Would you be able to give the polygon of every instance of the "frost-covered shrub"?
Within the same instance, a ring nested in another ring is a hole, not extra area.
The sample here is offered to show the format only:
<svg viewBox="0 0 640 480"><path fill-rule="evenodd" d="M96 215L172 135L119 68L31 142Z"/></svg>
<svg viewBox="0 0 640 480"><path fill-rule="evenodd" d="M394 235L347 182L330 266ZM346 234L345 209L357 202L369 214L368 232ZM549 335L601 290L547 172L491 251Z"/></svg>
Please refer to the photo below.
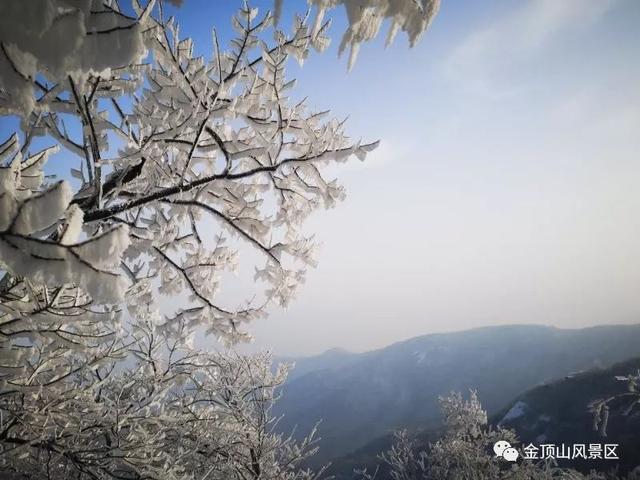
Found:
<svg viewBox="0 0 640 480"><path fill-rule="evenodd" d="M626 417L637 412L640 401L640 371L624 376L617 376L616 380L626 383L626 392L611 392L611 396L594 400L590 403L589 407L593 414L593 428L603 436L607 436L607 429L610 412L611 407L615 405L622 407L622 415Z"/></svg>
<svg viewBox="0 0 640 480"><path fill-rule="evenodd" d="M444 417L445 431L440 439L429 445L421 445L405 431L396 432L392 446L388 451L381 453L379 458L386 468L370 473L365 470L358 472L363 480L383 480L383 470L393 480L484 480L488 479L517 480L550 480L554 479L577 480L621 480L615 474L594 472L583 474L575 470L558 467L548 461L536 461L521 459L517 462L510 463L495 455L493 451L494 444L499 441L506 441L513 445L519 443L515 432L503 428L494 429L488 424L486 412L482 408L475 392L471 392L469 399L465 400L459 392L439 399ZM636 480L637 474L633 472L624 478L628 480Z"/></svg>

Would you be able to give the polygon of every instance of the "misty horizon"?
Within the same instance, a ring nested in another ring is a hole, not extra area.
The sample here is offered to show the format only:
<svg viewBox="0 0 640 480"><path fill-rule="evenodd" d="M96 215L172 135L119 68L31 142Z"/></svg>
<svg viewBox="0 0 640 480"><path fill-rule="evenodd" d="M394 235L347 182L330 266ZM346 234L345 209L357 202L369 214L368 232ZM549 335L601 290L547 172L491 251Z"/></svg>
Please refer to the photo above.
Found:
<svg viewBox="0 0 640 480"><path fill-rule="evenodd" d="M618 323L596 324L587 326L569 327L560 327L548 324L534 323L508 323L478 326L467 328L434 332L430 332L392 341L386 344L362 350L351 349L347 346L339 345L335 346L316 352L305 352L300 354L275 352L267 348L266 350L273 354L276 359L284 360L293 359L304 359L338 353L357 354L364 354L371 353L383 350L387 348L426 338L441 338L458 334L466 334L483 331L495 331L499 332L502 330L511 330L520 328L549 329L560 332L571 333L586 331L597 331L601 329L623 327L633 327L640 326L640 322L630 322L628 323Z"/></svg>

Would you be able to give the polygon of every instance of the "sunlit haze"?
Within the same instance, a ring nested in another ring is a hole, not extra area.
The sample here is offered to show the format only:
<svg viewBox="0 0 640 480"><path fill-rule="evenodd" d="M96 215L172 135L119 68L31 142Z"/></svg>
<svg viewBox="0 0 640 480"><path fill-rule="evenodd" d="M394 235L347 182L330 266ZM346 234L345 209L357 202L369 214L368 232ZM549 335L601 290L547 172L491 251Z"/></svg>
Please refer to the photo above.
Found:
<svg viewBox="0 0 640 480"><path fill-rule="evenodd" d="M640 317L640 195L637 184L640 173L640 66L637 61L640 44L640 4L632 1L545 1L529 2L444 2L436 22L415 49L409 51L402 39L385 51L380 42L364 47L352 72L346 73L344 63L335 63L335 49L312 57L298 74L299 84L316 107L335 106L333 113L349 117L351 131L367 140L382 139L381 146L363 165L347 164L337 172L349 192L345 202L308 222L321 244L318 268L309 272L307 283L288 311L273 310L271 316L252 325L257 346L273 348L278 354L312 353L339 346L358 351L374 348L416 335L495 324L538 323L570 328L598 324L637 322Z"/></svg>
<svg viewBox="0 0 640 480"><path fill-rule="evenodd" d="M346 118L354 137L382 141L379 149L362 164L350 163L335 171L347 189L347 199L335 209L313 217L307 225L321 243L317 265L289 310L272 309L271 316L252 325L256 348L270 348L279 354L315 353L337 346L357 351L374 348L417 335L497 324L539 323L569 328L599 324L635 323L640 317L640 194L637 187L639 176L640 126L640 4L633 1L538 1L528 2L443 2L437 20L414 49L408 49L404 37L385 50L381 39L363 47L354 69L347 74L345 61L336 62L337 40L326 53L312 55L303 68L291 67L299 82L298 96L308 95L310 105ZM188 30L198 19L182 18Z"/></svg>

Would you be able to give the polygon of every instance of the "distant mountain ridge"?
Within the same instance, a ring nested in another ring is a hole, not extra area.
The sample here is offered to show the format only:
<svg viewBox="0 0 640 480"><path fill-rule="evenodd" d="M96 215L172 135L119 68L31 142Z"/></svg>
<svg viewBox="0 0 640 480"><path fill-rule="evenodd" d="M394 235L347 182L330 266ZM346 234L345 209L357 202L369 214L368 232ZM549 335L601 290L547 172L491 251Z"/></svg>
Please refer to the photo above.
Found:
<svg viewBox="0 0 640 480"><path fill-rule="evenodd" d="M356 359L358 354L350 352L342 348L332 348L318 355L306 357L278 357L274 360L280 363L291 363L296 366L289 372L288 380L290 381L303 376L311 372L330 369L336 367L342 367L347 364L352 359Z"/></svg>
<svg viewBox="0 0 640 480"><path fill-rule="evenodd" d="M604 326L572 330L536 325L513 325L481 328L459 332L427 335L396 343L381 349L363 353L352 353L342 350L297 360L297 370L283 388L283 396L277 405L275 413L283 415L279 428L286 432L295 429L302 436L320 420L319 433L322 438L319 455L313 461L320 464L358 449L398 428L420 429L437 427L441 421L436 397L451 391L476 390L483 405L491 415L506 407L516 396L535 386L561 378L574 372L596 368L604 368L637 355L640 338L640 325Z"/></svg>

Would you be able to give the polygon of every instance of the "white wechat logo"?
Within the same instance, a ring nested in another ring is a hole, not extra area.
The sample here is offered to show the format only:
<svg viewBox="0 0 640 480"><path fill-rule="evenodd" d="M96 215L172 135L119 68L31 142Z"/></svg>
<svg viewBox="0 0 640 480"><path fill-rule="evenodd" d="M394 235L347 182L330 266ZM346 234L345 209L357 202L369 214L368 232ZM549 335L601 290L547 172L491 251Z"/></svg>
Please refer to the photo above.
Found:
<svg viewBox="0 0 640 480"><path fill-rule="evenodd" d="M501 457L510 462L514 462L518 459L519 454L517 450L511 446L509 442L502 440L494 443L493 449L497 457Z"/></svg>

